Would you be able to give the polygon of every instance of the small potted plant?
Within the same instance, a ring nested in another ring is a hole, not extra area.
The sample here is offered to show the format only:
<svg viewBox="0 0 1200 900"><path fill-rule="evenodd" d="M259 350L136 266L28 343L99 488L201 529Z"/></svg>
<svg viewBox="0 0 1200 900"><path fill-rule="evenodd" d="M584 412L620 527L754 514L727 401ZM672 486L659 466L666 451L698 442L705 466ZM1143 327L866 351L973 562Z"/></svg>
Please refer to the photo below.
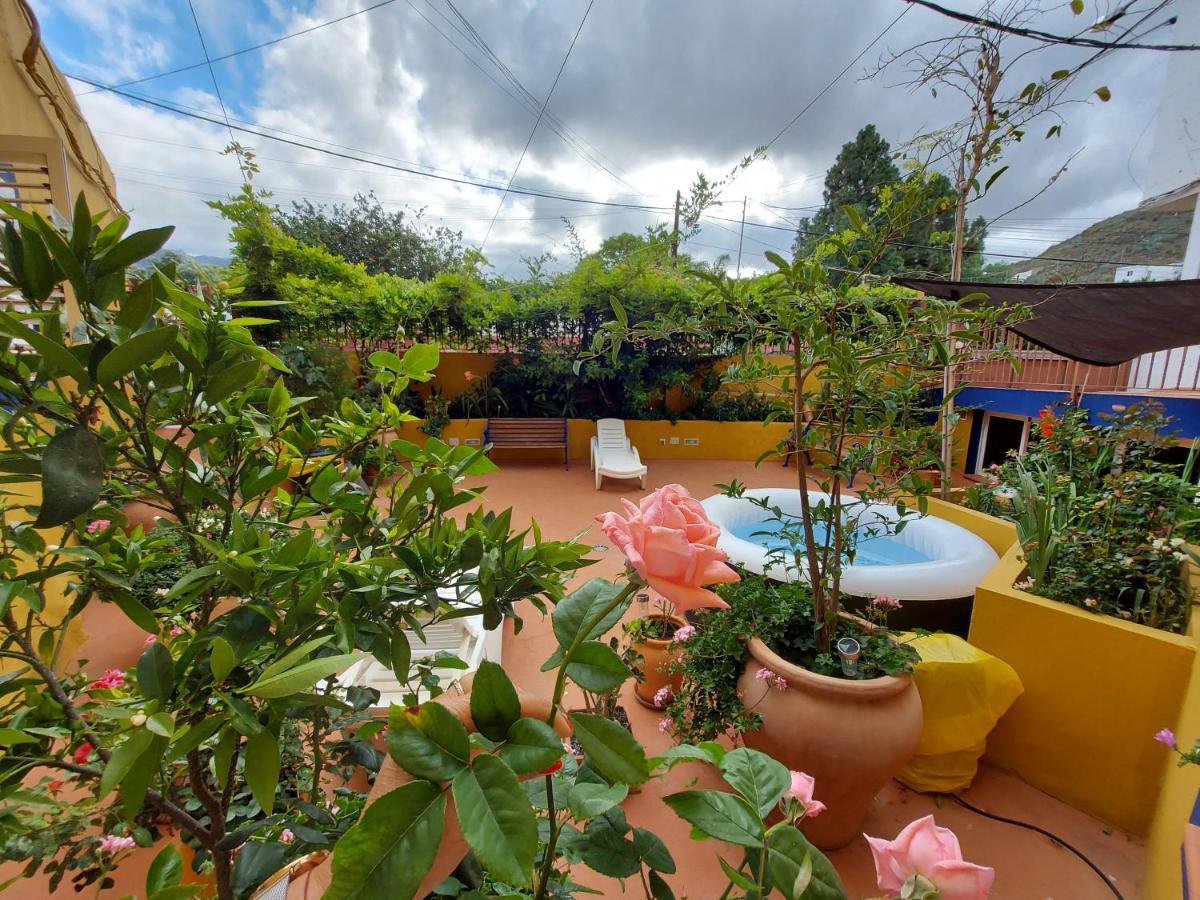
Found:
<svg viewBox="0 0 1200 900"><path fill-rule="evenodd" d="M645 706L662 709L679 688L679 676L671 670L679 655L680 647L675 636L688 626L685 620L675 614L667 600L660 598L651 612L651 599L649 593L639 593L636 598L636 609L642 614L622 626L630 647L643 659L642 678L636 682L634 690L637 700Z"/></svg>

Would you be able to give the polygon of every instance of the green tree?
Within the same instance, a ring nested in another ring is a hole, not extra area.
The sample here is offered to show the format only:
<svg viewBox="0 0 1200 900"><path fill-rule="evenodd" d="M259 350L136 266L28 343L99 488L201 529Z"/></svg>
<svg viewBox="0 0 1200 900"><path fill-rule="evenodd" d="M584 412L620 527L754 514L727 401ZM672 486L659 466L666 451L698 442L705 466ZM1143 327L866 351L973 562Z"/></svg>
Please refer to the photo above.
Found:
<svg viewBox="0 0 1200 900"><path fill-rule="evenodd" d="M844 208L853 207L863 220L868 220L879 210L879 188L900 182L903 177L889 145L871 123L861 129L854 140L845 144L826 174L823 205L812 218L802 218L792 248L797 257L812 254L822 242L854 226ZM928 207L919 213L875 264L873 270L878 275L914 273L948 276L951 266L950 242L953 236L956 194L951 180L939 172L925 176L928 182L919 194ZM981 253L986 233L986 220L979 217L967 224L964 277L971 277L982 269ZM845 263L834 256L831 263L835 268Z"/></svg>
<svg viewBox="0 0 1200 900"><path fill-rule="evenodd" d="M443 226L431 228L421 223L420 214L405 210L388 211L373 193L355 195L353 204L315 205L309 200L293 202L291 212L275 209L272 217L285 234L311 246L320 246L350 262L362 264L371 275L386 274L427 281L441 272L457 268L463 260L462 235Z"/></svg>

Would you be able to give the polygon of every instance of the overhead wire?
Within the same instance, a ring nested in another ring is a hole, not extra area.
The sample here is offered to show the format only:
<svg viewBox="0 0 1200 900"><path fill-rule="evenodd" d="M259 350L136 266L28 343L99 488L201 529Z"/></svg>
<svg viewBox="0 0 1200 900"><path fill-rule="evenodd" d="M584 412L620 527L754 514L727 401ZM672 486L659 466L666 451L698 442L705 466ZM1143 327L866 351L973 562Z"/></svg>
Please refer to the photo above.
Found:
<svg viewBox="0 0 1200 900"><path fill-rule="evenodd" d="M204 61L178 67L173 69L118 83L111 87L127 87L189 71L242 55L269 47L297 37L302 36L394 3L397 0L381 0L374 4L335 18L321 22L301 30L287 34L213 58ZM111 88L98 88L85 92L80 96Z"/></svg>
<svg viewBox="0 0 1200 900"><path fill-rule="evenodd" d="M276 142L335 157L444 182L466 185L481 189L569 202L602 206L665 212L673 210L673 206L644 204L636 204L566 195L520 187L511 184L506 187L485 182L473 178L421 171L407 166L394 164L334 150L287 138L260 129L231 124L233 130ZM105 89L120 96L182 116L220 126L225 126L223 122L208 115L179 108L163 101L131 93L81 76L73 75L73 79Z"/></svg>
<svg viewBox="0 0 1200 900"><path fill-rule="evenodd" d="M224 121L230 135L231 145L235 148L240 172L244 183L249 184L249 178L241 148L237 144L235 135L230 125L228 112L224 103L217 77L211 61L198 17L192 0L188 0L188 5L195 28Z"/></svg>
<svg viewBox="0 0 1200 900"><path fill-rule="evenodd" d="M495 222L512 186L547 107L559 82L586 21L594 5L595 0L589 0L588 4L566 52L531 130L529 136L497 205L496 211L480 245L480 252L482 252L494 226Z"/></svg>

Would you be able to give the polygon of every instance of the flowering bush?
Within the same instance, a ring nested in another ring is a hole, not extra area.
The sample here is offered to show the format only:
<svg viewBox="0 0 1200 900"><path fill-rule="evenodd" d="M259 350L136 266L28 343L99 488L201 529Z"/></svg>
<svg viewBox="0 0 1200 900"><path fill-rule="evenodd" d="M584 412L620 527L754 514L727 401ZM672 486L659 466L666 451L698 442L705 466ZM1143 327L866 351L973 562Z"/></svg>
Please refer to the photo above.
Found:
<svg viewBox="0 0 1200 900"><path fill-rule="evenodd" d="M1022 457L1010 460L993 472L990 506L1016 521L1029 578L1017 585L1037 594L1153 627L1179 632L1185 631L1192 602L1183 564L1193 555L1186 545L1197 524L1196 487L1190 480L1190 462L1181 471L1155 459L1165 444L1164 431L1168 422L1157 404L1135 404L1090 426L1087 411L1069 406L1045 411L1040 420L1040 435Z"/></svg>

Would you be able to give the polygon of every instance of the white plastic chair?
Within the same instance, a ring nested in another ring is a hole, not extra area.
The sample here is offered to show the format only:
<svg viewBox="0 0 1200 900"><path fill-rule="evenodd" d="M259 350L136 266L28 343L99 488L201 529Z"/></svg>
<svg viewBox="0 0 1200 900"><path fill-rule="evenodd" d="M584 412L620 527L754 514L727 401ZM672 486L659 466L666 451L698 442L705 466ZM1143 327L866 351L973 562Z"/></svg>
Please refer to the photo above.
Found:
<svg viewBox="0 0 1200 900"><path fill-rule="evenodd" d="M444 621L423 627L425 641L419 642L415 633L409 632L413 661L431 658L440 652L449 652L466 662L467 669L445 669L439 679L441 688L448 691L456 682L476 671L483 660L500 663L502 648L502 629L485 630L481 614ZM366 657L345 671L338 679L342 685L374 688L381 693L377 708L385 710L392 704L404 705L403 695L407 692L406 686L400 683L392 671L372 657ZM438 595L451 606L478 605L479 596L473 591L460 601L452 588L438 590ZM417 700L427 699L426 692L420 689Z"/></svg>
<svg viewBox="0 0 1200 900"><path fill-rule="evenodd" d="M623 420L611 418L597 420L597 434L591 438L591 468L595 470L595 487L599 491L604 476L624 479L639 478L640 486L644 488L648 469L642 462L638 451L631 443L626 434Z"/></svg>

